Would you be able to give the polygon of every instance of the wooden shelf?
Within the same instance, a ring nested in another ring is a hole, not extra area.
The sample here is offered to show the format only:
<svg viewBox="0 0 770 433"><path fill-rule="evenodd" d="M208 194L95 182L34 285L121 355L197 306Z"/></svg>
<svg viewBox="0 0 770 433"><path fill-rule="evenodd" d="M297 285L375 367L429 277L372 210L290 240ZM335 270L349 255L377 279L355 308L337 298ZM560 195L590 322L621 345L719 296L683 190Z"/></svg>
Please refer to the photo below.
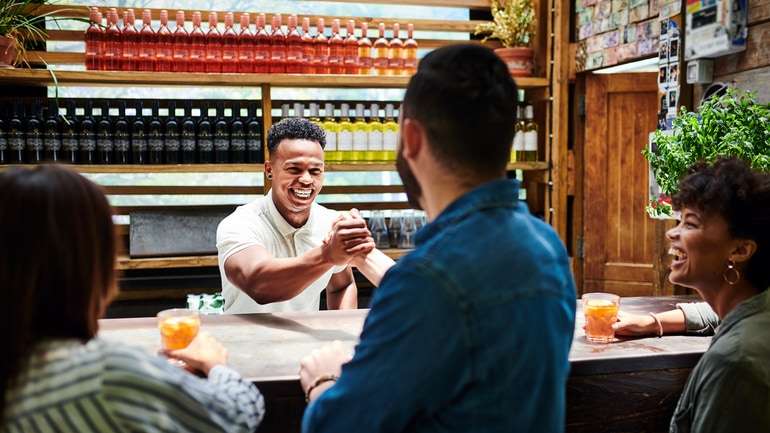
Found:
<svg viewBox="0 0 770 433"><path fill-rule="evenodd" d="M165 165L135 165L131 164L123 165L66 165L69 167L81 173L204 173L219 172L223 173L234 172L263 172L263 165L260 163L252 163L248 164L187 164ZM0 165L0 170L15 166L31 168L37 166L32 164L23 164L21 165Z"/></svg>
<svg viewBox="0 0 770 433"><path fill-rule="evenodd" d="M238 74L192 73L96 71L51 71L43 69L34 69L17 68L0 70L0 83L20 85L54 85L52 73L56 75L58 86L159 86L187 86L254 87L265 85L276 87L348 88L405 88L409 80L409 76L379 76L300 74ZM522 88L548 87L548 79L539 77L516 78L517 85Z"/></svg>
<svg viewBox="0 0 770 433"><path fill-rule="evenodd" d="M218 266L218 259L216 255L208 255L204 256L163 257L153 258L137 258L133 259L126 256L119 257L117 269L122 270L153 269L185 268L196 267L213 267ZM384 249L383 252L389 257L395 260L409 253L411 249Z"/></svg>

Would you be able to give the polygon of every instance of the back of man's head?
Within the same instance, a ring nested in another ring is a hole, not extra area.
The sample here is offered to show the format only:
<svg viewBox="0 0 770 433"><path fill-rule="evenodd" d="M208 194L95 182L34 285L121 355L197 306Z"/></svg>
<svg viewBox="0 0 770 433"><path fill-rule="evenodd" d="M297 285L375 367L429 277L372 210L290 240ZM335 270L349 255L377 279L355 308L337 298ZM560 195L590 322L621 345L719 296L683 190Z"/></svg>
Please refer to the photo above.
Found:
<svg viewBox="0 0 770 433"><path fill-rule="evenodd" d="M417 120L425 129L431 150L441 164L461 175L480 175L484 177L503 173L509 158L514 133L515 115L516 86L504 62L489 49L479 45L461 44L440 48L428 54L420 61L418 71L411 79L407 88L402 107L403 117Z"/></svg>

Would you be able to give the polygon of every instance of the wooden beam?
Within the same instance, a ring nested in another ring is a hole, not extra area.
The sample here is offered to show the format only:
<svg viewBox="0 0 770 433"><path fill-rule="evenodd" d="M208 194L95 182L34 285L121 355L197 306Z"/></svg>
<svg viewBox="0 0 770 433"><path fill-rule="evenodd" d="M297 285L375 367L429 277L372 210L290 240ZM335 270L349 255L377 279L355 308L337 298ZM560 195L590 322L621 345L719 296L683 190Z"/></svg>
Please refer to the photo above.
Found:
<svg viewBox="0 0 770 433"><path fill-rule="evenodd" d="M231 172L258 173L263 171L263 164L198 164L154 165L135 165L131 164L123 165L69 165L67 166L81 173L204 173L217 172L226 173ZM0 165L0 171L12 166L17 165ZM20 166L30 168L36 167L30 164L19 165Z"/></svg>
<svg viewBox="0 0 770 433"><path fill-rule="evenodd" d="M170 185L166 186L148 185L111 185L103 187L107 194L116 195L247 195L264 194L264 187L260 186L200 186ZM342 185L338 186L324 186L320 194L367 194L400 193L404 191L402 185Z"/></svg>

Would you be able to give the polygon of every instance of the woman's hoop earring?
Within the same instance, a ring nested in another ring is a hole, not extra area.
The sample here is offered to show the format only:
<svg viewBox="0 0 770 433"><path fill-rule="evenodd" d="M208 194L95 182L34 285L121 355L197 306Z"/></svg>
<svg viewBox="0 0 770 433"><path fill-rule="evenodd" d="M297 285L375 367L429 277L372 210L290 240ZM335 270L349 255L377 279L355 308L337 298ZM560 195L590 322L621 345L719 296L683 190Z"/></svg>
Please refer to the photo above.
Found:
<svg viewBox="0 0 770 433"><path fill-rule="evenodd" d="M723 274L723 279L730 285L734 285L738 283L741 279L741 275L739 271L735 267L735 262L731 260L728 260L727 269Z"/></svg>
<svg viewBox="0 0 770 433"><path fill-rule="evenodd" d="M267 173L266 176L267 179L270 180L272 179L272 173Z"/></svg>

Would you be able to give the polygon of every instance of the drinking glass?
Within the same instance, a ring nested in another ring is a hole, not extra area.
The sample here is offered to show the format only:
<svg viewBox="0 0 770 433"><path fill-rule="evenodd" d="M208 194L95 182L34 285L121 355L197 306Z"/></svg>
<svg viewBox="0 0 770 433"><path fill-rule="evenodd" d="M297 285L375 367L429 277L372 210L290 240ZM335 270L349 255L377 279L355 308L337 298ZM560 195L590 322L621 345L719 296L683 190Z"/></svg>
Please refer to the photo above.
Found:
<svg viewBox="0 0 770 433"><path fill-rule="evenodd" d="M387 227L389 242L391 248L397 248L400 235L401 228L401 224L402 216L396 211L392 211Z"/></svg>
<svg viewBox="0 0 770 433"><path fill-rule="evenodd" d="M414 236L417 230L416 225L415 217L413 211L408 211L404 216L401 223L401 228L398 239L398 248L408 249L415 247Z"/></svg>
<svg viewBox="0 0 770 433"><path fill-rule="evenodd" d="M612 325L617 322L617 315L619 310L620 296L608 293L587 293L582 296L583 309L585 316L585 333L588 341L598 343L610 343L614 338L614 330Z"/></svg>
<svg viewBox="0 0 770 433"><path fill-rule="evenodd" d="M161 339L161 345L163 349L170 350L176 350L186 348L198 334L200 327L200 318L198 312L188 309L169 309L159 312L157 316Z"/></svg>
<svg viewBox="0 0 770 433"><path fill-rule="evenodd" d="M390 243L388 229L385 223L384 215L382 211L374 211L369 222L369 228L376 245L376 248L381 249L390 247Z"/></svg>

